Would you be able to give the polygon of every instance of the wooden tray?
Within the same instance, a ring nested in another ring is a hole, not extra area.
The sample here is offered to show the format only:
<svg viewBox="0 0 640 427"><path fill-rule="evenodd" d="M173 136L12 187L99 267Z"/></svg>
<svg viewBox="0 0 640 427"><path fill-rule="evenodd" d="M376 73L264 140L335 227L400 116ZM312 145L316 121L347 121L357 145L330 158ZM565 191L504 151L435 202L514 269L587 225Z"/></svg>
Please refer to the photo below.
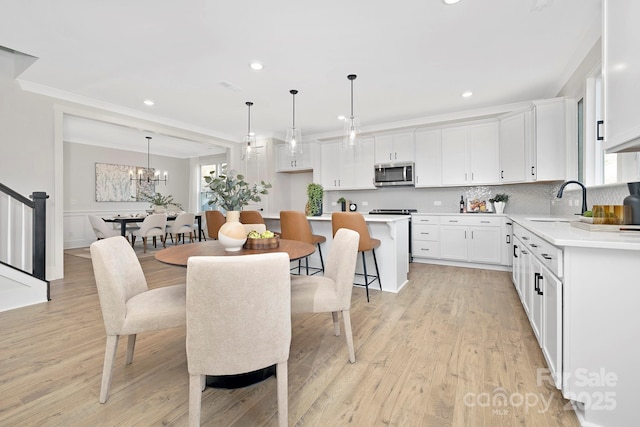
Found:
<svg viewBox="0 0 640 427"><path fill-rule="evenodd" d="M244 243L244 248L249 249L270 249L275 248L279 246L279 237L278 236L271 238L247 238L245 245Z"/></svg>

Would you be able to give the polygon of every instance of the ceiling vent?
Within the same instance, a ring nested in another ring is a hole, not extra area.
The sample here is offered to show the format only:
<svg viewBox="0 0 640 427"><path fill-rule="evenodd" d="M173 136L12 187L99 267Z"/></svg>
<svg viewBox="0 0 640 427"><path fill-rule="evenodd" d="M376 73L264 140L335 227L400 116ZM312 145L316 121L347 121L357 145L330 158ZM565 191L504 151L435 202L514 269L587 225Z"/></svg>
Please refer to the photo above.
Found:
<svg viewBox="0 0 640 427"><path fill-rule="evenodd" d="M241 92L241 89L233 84L227 81L222 81L218 84L234 92Z"/></svg>

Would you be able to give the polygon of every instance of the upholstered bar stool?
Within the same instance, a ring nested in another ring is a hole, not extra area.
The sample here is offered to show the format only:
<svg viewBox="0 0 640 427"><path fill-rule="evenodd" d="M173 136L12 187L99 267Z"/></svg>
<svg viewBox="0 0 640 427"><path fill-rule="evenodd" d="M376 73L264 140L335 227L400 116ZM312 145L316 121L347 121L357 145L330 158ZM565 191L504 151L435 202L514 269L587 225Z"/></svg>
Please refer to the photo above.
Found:
<svg viewBox="0 0 640 427"><path fill-rule="evenodd" d="M240 222L243 224L265 224L264 220L260 212L256 210L244 210L240 212Z"/></svg>
<svg viewBox="0 0 640 427"><path fill-rule="evenodd" d="M311 267L315 275L319 272L324 272L324 263L322 255L321 246L326 240L324 236L312 234L312 230L304 213L300 211L280 211L280 217L281 231L279 236L283 239L300 241L312 244L317 246L320 258L321 268L317 268ZM309 266L308 257L305 258L306 268L306 274L309 275ZM301 271L301 259L298 262L298 275Z"/></svg>
<svg viewBox="0 0 640 427"><path fill-rule="evenodd" d="M226 218L220 211L216 210L205 211L205 217L207 229L207 233L211 239L218 240L218 232L221 226L226 222Z"/></svg>
<svg viewBox="0 0 640 427"><path fill-rule="evenodd" d="M380 291L382 289L379 271L375 252L375 248L380 246L381 241L377 239L371 238L366 223L362 214L355 212L332 212L332 224L333 236L341 228L347 228L358 232L360 236L359 243L358 252L362 253L362 261L364 274L360 273L355 274L364 276L364 285L366 289L367 300L369 303L369 285L377 280L380 286ZM376 272L375 276L367 273L366 258L364 253L371 250L373 256ZM362 286L362 284L354 283L354 284ZM368 277L372 277L371 281Z"/></svg>

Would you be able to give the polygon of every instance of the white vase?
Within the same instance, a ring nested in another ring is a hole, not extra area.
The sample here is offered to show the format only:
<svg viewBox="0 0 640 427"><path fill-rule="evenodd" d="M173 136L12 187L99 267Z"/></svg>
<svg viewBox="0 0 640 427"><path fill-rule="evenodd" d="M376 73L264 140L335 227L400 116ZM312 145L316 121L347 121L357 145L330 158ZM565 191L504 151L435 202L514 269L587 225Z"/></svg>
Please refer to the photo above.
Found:
<svg viewBox="0 0 640 427"><path fill-rule="evenodd" d="M230 252L239 251L247 240L245 228L239 221L240 211L227 211L226 219L226 223L221 226L218 232L218 239L225 249L225 250Z"/></svg>
<svg viewBox="0 0 640 427"><path fill-rule="evenodd" d="M158 214L167 212L166 211L166 207L164 206L154 206L154 210L153 208L154 213Z"/></svg>
<svg viewBox="0 0 640 427"><path fill-rule="evenodd" d="M501 202L497 201L493 203L496 215L497 214L504 214L505 202Z"/></svg>

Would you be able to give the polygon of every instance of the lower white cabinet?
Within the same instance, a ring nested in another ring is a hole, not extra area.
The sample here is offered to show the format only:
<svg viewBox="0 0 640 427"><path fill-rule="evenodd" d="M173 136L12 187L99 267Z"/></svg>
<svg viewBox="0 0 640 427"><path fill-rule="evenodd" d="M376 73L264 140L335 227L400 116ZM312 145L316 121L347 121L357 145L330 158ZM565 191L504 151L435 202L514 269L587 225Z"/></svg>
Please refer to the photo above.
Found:
<svg viewBox="0 0 640 427"><path fill-rule="evenodd" d="M519 291L520 298L531 325L548 365L551 375L558 389L562 388L562 345L563 317L562 313L563 301L563 283L559 276L563 273L562 262L562 249L558 248L517 224L514 227L513 277L515 286Z"/></svg>
<svg viewBox="0 0 640 427"><path fill-rule="evenodd" d="M511 237L506 235L505 217L493 215L466 214L456 215L424 214L413 214L412 219L412 255L414 259L438 259L448 261L502 265L508 265L512 261L505 255L510 253Z"/></svg>

